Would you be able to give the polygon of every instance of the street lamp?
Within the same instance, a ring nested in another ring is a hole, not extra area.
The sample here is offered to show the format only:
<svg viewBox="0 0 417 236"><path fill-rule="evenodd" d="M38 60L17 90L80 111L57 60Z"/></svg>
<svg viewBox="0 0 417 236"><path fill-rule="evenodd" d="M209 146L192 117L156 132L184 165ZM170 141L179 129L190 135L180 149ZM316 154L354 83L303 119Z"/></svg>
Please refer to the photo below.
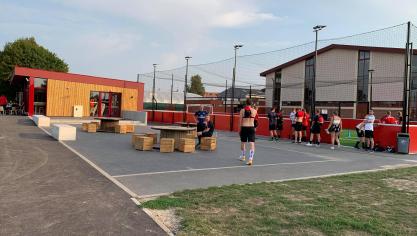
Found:
<svg viewBox="0 0 417 236"><path fill-rule="evenodd" d="M153 79L152 96L152 118L154 121L155 109L155 88L156 72L156 68L157 64L153 64L154 71L153 75Z"/></svg>
<svg viewBox="0 0 417 236"><path fill-rule="evenodd" d="M188 71L189 59L193 58L189 56L187 56L185 57L186 63L186 70L185 75L184 92L184 97L183 101L184 99L183 114L183 122L186 122L186 103L187 97L186 99L187 93L187 85L188 75Z"/></svg>
<svg viewBox="0 0 417 236"><path fill-rule="evenodd" d="M232 86L231 103L231 117L230 126L230 130L233 131L234 121L234 105L235 87L236 73L237 55L237 50L244 46L241 44L236 44L238 45L234 45L234 66L233 71Z"/></svg>
<svg viewBox="0 0 417 236"><path fill-rule="evenodd" d="M370 79L370 94L369 101L370 105L369 106L371 111L372 109L372 104L373 100L372 102L373 94L373 72L376 70L372 69L368 69L368 73L371 75L369 75Z"/></svg>
<svg viewBox="0 0 417 236"><path fill-rule="evenodd" d="M312 80L312 87L311 106L311 111L312 117L313 117L315 113L315 109L316 91L316 85L315 87L316 78L317 72L316 74L317 68L317 63L318 45L318 32L326 27L325 25L317 25L313 27L313 31L315 32L315 46L314 65L314 76Z"/></svg>

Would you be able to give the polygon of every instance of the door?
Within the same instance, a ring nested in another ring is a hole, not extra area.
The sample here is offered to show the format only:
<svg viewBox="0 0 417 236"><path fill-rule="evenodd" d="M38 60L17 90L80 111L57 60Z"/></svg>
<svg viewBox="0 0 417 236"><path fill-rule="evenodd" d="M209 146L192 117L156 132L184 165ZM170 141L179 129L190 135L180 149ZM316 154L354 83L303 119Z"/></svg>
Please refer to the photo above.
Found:
<svg viewBox="0 0 417 236"><path fill-rule="evenodd" d="M110 111L111 117L120 117L121 115L121 94L119 93L110 93L111 101L111 113Z"/></svg>
<svg viewBox="0 0 417 236"><path fill-rule="evenodd" d="M121 115L121 93L91 91L90 94L90 116L95 117L120 117Z"/></svg>
<svg viewBox="0 0 417 236"><path fill-rule="evenodd" d="M110 117L110 97L108 92L100 92L99 109L100 111L99 116L102 117Z"/></svg>
<svg viewBox="0 0 417 236"><path fill-rule="evenodd" d="M368 114L369 104L368 102L358 102L356 105L356 118L359 119L364 119L364 117Z"/></svg>

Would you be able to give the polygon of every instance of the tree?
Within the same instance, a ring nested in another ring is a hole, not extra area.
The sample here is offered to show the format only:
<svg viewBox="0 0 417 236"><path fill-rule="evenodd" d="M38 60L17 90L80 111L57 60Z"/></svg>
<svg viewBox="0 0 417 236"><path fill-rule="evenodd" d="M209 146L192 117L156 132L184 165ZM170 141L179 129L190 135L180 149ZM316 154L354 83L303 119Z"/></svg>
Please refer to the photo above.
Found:
<svg viewBox="0 0 417 236"><path fill-rule="evenodd" d="M43 47L37 44L34 38L30 37L31 38L22 38L18 39L13 42L6 43L2 52L0 50L0 95L5 94L13 98L15 94L15 90L10 85L8 80L10 75L13 70L15 65L25 67L55 71L60 72L68 72L69 69L67 64L54 53Z"/></svg>
<svg viewBox="0 0 417 236"><path fill-rule="evenodd" d="M198 94L202 96L204 95L205 91L205 89L202 83L202 79L200 75L196 74L198 75L193 75L191 78L191 86L187 86L187 92Z"/></svg>

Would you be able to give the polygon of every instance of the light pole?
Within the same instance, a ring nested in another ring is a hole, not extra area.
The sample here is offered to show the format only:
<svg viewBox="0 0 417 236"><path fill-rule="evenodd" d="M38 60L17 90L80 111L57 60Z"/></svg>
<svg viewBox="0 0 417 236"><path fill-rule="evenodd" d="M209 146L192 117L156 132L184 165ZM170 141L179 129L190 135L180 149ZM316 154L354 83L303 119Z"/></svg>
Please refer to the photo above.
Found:
<svg viewBox="0 0 417 236"><path fill-rule="evenodd" d="M153 75L153 79L152 96L152 120L154 120L155 108L155 89L156 73L156 68L157 64L153 64L154 71Z"/></svg>
<svg viewBox="0 0 417 236"><path fill-rule="evenodd" d="M237 55L237 50L244 46L241 44L237 44L239 45L234 45L234 65L233 72L232 85L231 102L231 117L230 126L230 130L233 131L234 121L234 98L236 74Z"/></svg>
<svg viewBox="0 0 417 236"><path fill-rule="evenodd" d="M186 122L186 105L187 97L186 99L187 93L187 85L188 75L188 71L189 59L193 58L189 56L187 56L185 57L186 63L186 70L185 75L184 92L184 99L183 116L183 122Z"/></svg>
<svg viewBox="0 0 417 236"><path fill-rule="evenodd" d="M325 25L317 25L313 27L313 31L315 32L315 46L314 65L314 74L311 84L312 82L312 90L311 103L310 108L311 106L311 111L312 117L314 117L315 111L316 90L316 78L317 72L316 74L317 68L317 64L318 46L318 32L326 27Z"/></svg>
<svg viewBox="0 0 417 236"><path fill-rule="evenodd" d="M172 72L171 79L171 92L170 96L171 94L170 101L171 106L173 103L173 86L174 76Z"/></svg>
<svg viewBox="0 0 417 236"><path fill-rule="evenodd" d="M369 108L369 110L372 110L372 104L373 100L372 102L373 94L373 72L376 70L372 69L368 69L368 72L370 75L369 74L370 78L370 90L369 105L370 103Z"/></svg>

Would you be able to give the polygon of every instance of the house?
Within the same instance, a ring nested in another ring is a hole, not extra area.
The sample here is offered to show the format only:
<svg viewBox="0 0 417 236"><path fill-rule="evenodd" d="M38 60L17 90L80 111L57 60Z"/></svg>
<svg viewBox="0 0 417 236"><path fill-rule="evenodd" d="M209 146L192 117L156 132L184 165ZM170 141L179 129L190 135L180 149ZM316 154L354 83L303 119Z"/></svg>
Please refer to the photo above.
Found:
<svg viewBox="0 0 417 236"><path fill-rule="evenodd" d="M105 78L93 76L58 72L20 67L16 66L11 76L11 84L20 90L20 103L24 104L24 108L28 115L41 114L48 116L68 117L74 115L75 108L82 111L82 116L103 117L121 117L123 111L139 111L143 110L143 100L144 84L135 82Z"/></svg>
<svg viewBox="0 0 417 236"><path fill-rule="evenodd" d="M395 112L402 110L405 66L405 49L397 48L376 47L332 44L319 50L317 58L316 89L316 108L324 112L340 111L342 117L363 118L371 107L379 117L388 110ZM310 109L312 97L312 81L314 77L314 52L312 52L260 73L261 76L266 77L266 107L275 106L281 108L287 115L293 108L302 107ZM411 82L410 105L410 115L415 117L416 112L417 78L417 67L413 67ZM413 55L413 64L417 66L417 56Z"/></svg>

